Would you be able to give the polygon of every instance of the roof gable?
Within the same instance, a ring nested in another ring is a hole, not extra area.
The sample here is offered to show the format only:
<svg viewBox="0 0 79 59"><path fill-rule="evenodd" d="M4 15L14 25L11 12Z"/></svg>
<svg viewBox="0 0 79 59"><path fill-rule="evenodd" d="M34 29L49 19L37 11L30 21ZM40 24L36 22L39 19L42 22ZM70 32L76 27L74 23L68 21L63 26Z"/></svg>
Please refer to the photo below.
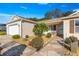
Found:
<svg viewBox="0 0 79 59"><path fill-rule="evenodd" d="M77 11L73 13L68 16L79 16L79 11Z"/></svg>
<svg viewBox="0 0 79 59"><path fill-rule="evenodd" d="M12 16L11 19L11 21L7 23L7 24L19 21L32 23L36 23L36 22L29 19L23 18L25 17L16 16Z"/></svg>

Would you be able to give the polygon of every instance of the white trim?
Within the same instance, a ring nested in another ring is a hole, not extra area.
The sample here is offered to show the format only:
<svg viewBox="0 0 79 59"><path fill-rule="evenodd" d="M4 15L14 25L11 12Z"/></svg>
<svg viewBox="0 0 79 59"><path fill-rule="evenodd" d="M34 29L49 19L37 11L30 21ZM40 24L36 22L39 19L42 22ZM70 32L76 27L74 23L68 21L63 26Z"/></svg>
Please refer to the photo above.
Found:
<svg viewBox="0 0 79 59"><path fill-rule="evenodd" d="M77 26L75 25L77 20L78 22L79 20L77 19L74 20L74 33L75 33L79 34L79 32L76 32L76 27L79 27L79 26Z"/></svg>

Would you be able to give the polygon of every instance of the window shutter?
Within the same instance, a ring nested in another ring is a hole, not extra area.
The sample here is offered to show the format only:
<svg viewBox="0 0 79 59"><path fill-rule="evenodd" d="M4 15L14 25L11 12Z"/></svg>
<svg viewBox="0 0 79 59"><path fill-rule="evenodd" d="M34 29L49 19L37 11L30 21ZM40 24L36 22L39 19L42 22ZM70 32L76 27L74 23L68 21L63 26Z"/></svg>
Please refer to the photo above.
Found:
<svg viewBox="0 0 79 59"><path fill-rule="evenodd" d="M70 20L70 33L74 33L74 20Z"/></svg>

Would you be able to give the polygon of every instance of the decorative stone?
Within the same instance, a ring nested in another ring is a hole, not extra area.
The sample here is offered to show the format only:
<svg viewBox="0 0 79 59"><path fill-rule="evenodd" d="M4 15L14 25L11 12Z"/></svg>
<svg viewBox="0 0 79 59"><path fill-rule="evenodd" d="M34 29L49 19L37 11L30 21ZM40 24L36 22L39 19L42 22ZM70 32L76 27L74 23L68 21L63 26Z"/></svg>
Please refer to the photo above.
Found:
<svg viewBox="0 0 79 59"><path fill-rule="evenodd" d="M72 52L76 52L76 51L78 47L78 42L77 41L70 44L71 53Z"/></svg>

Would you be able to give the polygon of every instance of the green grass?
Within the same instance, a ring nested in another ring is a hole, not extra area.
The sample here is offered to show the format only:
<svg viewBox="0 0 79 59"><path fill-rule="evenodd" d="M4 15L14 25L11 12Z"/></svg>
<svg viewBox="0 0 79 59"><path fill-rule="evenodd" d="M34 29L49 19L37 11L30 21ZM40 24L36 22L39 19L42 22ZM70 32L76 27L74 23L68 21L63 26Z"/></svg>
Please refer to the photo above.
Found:
<svg viewBox="0 0 79 59"><path fill-rule="evenodd" d="M6 35L6 32L2 31L0 31L0 35Z"/></svg>

